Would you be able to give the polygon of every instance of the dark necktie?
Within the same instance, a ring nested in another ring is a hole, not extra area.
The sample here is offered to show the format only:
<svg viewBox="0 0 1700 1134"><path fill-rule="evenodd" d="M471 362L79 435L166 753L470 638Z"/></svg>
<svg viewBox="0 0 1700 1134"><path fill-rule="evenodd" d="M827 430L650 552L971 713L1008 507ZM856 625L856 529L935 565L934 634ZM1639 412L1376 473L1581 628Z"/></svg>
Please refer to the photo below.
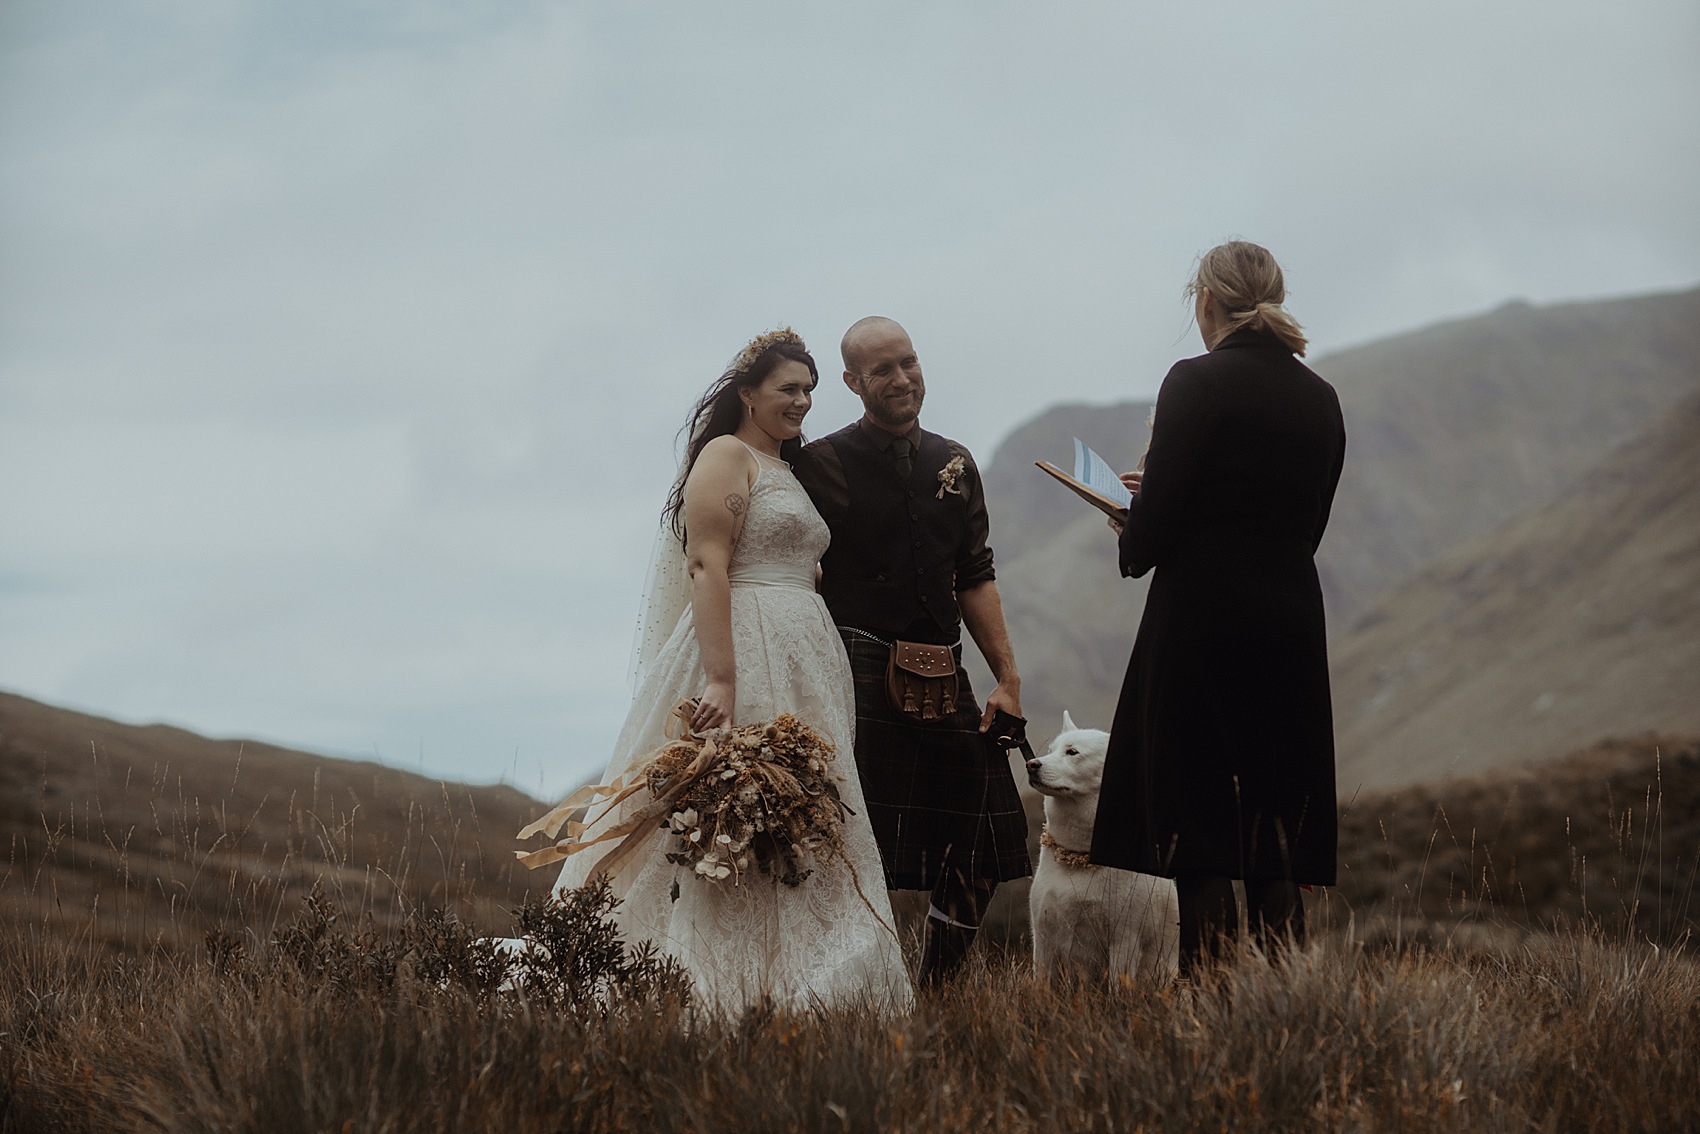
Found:
<svg viewBox="0 0 1700 1134"><path fill-rule="evenodd" d="M910 440L905 437L897 437L892 442L891 447L895 466L901 478L906 481L910 478L913 466L912 450L913 446Z"/></svg>

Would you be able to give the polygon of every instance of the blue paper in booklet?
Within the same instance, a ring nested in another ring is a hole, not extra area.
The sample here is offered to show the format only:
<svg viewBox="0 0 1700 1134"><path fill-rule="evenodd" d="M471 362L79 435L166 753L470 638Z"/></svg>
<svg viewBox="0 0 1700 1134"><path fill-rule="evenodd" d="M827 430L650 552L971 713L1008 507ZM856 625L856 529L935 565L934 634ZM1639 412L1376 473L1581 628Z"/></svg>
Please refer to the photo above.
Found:
<svg viewBox="0 0 1700 1134"><path fill-rule="evenodd" d="M1125 510L1131 503L1132 493L1121 481L1116 473L1103 458L1078 438L1074 438L1075 454L1074 478L1082 484L1108 498Z"/></svg>
<svg viewBox="0 0 1700 1134"><path fill-rule="evenodd" d="M1074 476L1043 460L1035 461L1035 465L1118 523L1126 521L1133 496L1113 470L1101 457L1076 438L1076 456Z"/></svg>

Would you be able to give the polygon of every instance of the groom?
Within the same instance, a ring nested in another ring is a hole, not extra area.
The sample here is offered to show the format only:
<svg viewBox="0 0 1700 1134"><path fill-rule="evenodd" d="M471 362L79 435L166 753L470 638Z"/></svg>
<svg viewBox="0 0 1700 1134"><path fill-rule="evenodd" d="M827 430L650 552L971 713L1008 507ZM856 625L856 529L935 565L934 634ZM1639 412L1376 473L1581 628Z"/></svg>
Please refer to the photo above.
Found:
<svg viewBox="0 0 1700 1134"><path fill-rule="evenodd" d="M844 639L854 676L857 719L855 758L890 889L931 891L921 980L936 986L961 964L998 882L1030 875L1026 819L1005 753L990 746L984 733L997 709L1020 716L1020 685L993 571L986 509L978 470L965 447L918 426L925 388L917 353L902 326L887 318L870 316L855 323L843 337L844 381L865 405L862 419L805 447L794 470L831 530L831 544L821 563L820 591ZM884 682L893 639L954 646L960 686L956 712L924 721L905 716L890 705ZM998 683L979 710L961 666L960 632L965 624Z"/></svg>

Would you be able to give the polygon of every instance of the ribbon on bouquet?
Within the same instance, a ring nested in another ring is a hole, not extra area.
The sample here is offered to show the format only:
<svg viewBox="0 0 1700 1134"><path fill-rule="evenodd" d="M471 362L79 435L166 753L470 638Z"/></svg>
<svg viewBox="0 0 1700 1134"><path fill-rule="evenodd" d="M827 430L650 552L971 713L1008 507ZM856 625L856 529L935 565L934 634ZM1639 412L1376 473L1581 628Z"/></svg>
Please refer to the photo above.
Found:
<svg viewBox="0 0 1700 1134"><path fill-rule="evenodd" d="M701 751L686 769L663 787L662 792L622 822L591 837L590 830L613 813L620 803L648 786L647 771L655 753L634 771L624 773L606 784L587 785L574 792L538 820L524 827L516 837L523 840L540 833L554 839L565 825L566 835L552 845L530 852L514 851L519 862L531 870L559 862L592 846L618 838L624 838L593 867L589 874L612 873L661 830L657 821L670 810L672 802L710 770L718 751L714 739L705 737ZM669 743L691 735L690 723L698 708L696 701L684 701L675 707L667 720L666 733ZM597 813L584 821L570 819L574 811L599 805Z"/></svg>

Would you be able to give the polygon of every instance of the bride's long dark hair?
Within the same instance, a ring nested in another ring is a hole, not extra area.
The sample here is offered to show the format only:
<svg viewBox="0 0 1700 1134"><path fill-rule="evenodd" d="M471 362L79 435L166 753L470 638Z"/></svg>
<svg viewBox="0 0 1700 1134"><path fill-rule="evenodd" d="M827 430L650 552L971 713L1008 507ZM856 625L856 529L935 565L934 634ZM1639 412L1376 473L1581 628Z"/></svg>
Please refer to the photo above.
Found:
<svg viewBox="0 0 1700 1134"><path fill-rule="evenodd" d="M769 334L753 341L726 372L717 379L699 400L679 434L689 436L683 466L664 507L663 518L683 545L685 538L684 505L684 486L703 448L714 438L736 432L745 414L740 394L741 390L760 386L779 364L787 360L804 363L816 384L820 381L816 364L799 337L788 330ZM781 442L780 459L794 461L804 442L800 436Z"/></svg>

